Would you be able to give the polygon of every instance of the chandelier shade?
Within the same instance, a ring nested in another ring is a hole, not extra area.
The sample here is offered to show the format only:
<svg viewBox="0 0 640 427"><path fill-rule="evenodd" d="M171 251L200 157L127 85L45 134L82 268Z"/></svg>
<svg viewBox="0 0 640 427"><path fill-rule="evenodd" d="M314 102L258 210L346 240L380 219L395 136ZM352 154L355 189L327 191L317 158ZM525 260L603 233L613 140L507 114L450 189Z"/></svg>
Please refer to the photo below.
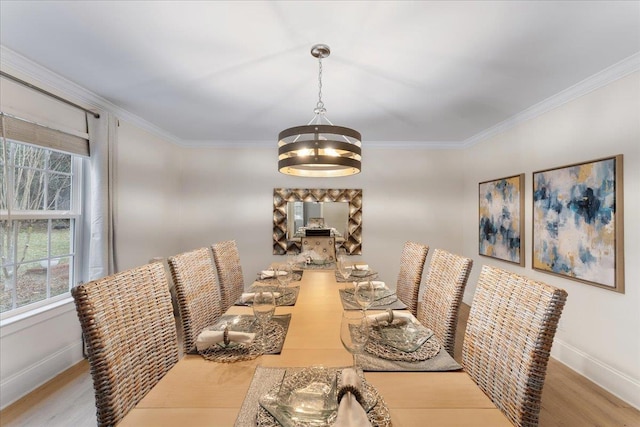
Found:
<svg viewBox="0 0 640 427"><path fill-rule="evenodd" d="M279 134L278 152L279 156L278 167L281 173L298 176L315 177L336 177L352 175L361 172L361 136L359 132L349 128L331 125L307 125L289 128Z"/></svg>
<svg viewBox="0 0 640 427"><path fill-rule="evenodd" d="M314 45L310 51L313 56L319 59L319 99L314 111L315 117L306 125L289 128L280 132L278 146L278 169L281 173L295 176L310 177L337 177L353 175L360 173L362 156L361 149L361 135L358 131L345 127L333 125L325 116L326 111L322 99L322 59L328 57L330 52L328 45Z"/></svg>

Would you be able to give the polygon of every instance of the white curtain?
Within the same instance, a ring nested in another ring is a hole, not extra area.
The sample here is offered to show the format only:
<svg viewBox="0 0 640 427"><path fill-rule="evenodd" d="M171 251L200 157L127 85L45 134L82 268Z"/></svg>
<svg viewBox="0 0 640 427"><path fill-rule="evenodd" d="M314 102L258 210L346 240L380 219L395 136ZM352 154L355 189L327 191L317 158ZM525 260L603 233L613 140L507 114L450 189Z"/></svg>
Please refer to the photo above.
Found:
<svg viewBox="0 0 640 427"><path fill-rule="evenodd" d="M87 121L90 147L89 172L85 178L85 231L88 235L83 239L88 250L88 256L86 263L85 277L90 281L115 273L117 268L116 264L114 234L114 158L114 154L117 129L117 119L110 114L102 112L100 118L96 118L91 114L87 114Z"/></svg>

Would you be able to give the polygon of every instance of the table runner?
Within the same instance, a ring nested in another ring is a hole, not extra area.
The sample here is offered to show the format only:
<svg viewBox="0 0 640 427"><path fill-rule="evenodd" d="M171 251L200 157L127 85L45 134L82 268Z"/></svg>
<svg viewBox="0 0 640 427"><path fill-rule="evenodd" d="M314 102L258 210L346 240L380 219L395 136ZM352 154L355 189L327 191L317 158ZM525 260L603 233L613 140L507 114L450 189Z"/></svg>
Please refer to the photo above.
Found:
<svg viewBox="0 0 640 427"><path fill-rule="evenodd" d="M394 294L376 301L373 304L369 309L374 310L383 310L390 309L397 310L406 309L407 305L397 298L397 294ZM352 294L340 288L340 298L344 310L362 310L362 308L354 299Z"/></svg>

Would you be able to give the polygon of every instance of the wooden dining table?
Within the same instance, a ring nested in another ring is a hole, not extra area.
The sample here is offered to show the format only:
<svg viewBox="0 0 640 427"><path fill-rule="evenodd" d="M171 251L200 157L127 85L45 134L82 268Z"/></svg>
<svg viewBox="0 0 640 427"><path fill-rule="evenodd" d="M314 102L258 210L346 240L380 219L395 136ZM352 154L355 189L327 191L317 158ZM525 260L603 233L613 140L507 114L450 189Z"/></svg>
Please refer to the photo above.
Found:
<svg viewBox="0 0 640 427"><path fill-rule="evenodd" d="M237 418L257 367L304 367L316 365L331 367L343 367L352 365L352 356L344 348L340 339L340 325L343 310L338 290L345 285L336 281L334 270L305 270L300 281L292 284L301 286L295 306L276 307L276 315L291 313L291 319L281 354L261 356L253 360L233 363L209 362L199 355L185 355L129 413L119 426L233 426ZM365 372L365 379L377 389L389 408L393 426L487 426L496 427L513 425L463 370L446 372ZM250 307L232 306L226 314L253 314Z"/></svg>

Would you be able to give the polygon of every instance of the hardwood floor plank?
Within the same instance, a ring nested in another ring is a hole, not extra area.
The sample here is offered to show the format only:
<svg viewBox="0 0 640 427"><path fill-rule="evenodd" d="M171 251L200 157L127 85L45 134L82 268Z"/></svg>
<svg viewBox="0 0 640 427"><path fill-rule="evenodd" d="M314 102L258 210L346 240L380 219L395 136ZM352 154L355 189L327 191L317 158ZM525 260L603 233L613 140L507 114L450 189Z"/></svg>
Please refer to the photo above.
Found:
<svg viewBox="0 0 640 427"><path fill-rule="evenodd" d="M95 426L97 423L95 403L92 380L90 375L88 362L84 360L65 371L29 394L6 408L0 412L0 426L36 427L47 426Z"/></svg>

